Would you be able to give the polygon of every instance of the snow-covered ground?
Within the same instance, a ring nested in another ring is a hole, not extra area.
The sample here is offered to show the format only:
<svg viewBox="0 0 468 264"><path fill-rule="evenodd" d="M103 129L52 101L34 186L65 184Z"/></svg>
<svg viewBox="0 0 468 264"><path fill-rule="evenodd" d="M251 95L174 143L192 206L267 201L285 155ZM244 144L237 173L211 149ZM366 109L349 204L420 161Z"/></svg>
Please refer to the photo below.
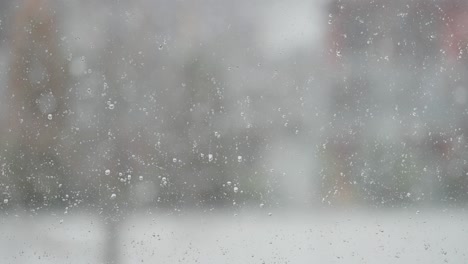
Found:
<svg viewBox="0 0 468 264"><path fill-rule="evenodd" d="M125 220L120 226L119 240L122 263L445 263L468 263L468 214L461 210L423 210L419 211L407 209L388 211L360 211L356 210L338 211L313 211L309 212L271 211L255 211L236 214L228 212L218 213L203 213L191 212L176 216L165 213L137 214ZM50 214L41 216L7 216L0 219L0 263L103 263L104 241L105 234L102 222L96 217L84 214L78 214L67 216Z"/></svg>

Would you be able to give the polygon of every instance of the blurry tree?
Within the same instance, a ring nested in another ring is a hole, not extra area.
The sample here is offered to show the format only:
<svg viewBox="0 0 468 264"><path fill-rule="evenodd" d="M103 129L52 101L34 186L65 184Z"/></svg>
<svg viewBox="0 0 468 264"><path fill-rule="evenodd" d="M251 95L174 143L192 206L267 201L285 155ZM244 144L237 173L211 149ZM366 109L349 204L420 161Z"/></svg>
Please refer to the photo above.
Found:
<svg viewBox="0 0 468 264"><path fill-rule="evenodd" d="M344 175L348 172L347 184L356 182L359 186L352 192L358 192L361 201L391 205L420 201L444 200L450 197L462 197L466 179L463 174L466 166L460 157L465 150L460 146L464 141L463 132L466 128L466 78L462 77L466 67L464 60L466 37L462 29L466 14L466 3L457 0L429 1L348 1L336 0L329 5L329 22L330 33L328 41L331 65L336 73L332 78L332 89L330 109L330 132L333 136L325 136L324 143L341 138L340 144L347 146L357 143L358 147L350 155L355 158L342 160L346 153L343 149L326 157L324 163L324 180L339 183L337 170ZM324 190L336 188L341 189L340 184L335 183Z"/></svg>
<svg viewBox="0 0 468 264"><path fill-rule="evenodd" d="M67 95L67 84L66 61L59 45L54 7L46 0L36 1L24 1L18 9L14 17L14 26L11 33L11 39L12 53L10 61L9 95L10 99L8 142L8 155L10 160L8 164L9 192L12 197L12 203L17 202L32 209L38 209L53 204L59 204L66 199L68 176L61 157L66 156L68 151L61 143L67 138L67 118L69 114L69 99Z"/></svg>

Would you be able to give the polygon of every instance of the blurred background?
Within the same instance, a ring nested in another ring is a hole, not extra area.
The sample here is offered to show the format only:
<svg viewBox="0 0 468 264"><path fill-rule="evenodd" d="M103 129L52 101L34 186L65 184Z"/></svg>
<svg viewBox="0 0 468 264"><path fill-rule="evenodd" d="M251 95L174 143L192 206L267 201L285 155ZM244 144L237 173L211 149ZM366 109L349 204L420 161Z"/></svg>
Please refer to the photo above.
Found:
<svg viewBox="0 0 468 264"><path fill-rule="evenodd" d="M468 202L468 108L468 2L461 0L404 0L230 1L106 0L100 1L16 0L0 2L0 257L8 263L306 263L373 263L434 263L467 261L468 227L466 209Z"/></svg>

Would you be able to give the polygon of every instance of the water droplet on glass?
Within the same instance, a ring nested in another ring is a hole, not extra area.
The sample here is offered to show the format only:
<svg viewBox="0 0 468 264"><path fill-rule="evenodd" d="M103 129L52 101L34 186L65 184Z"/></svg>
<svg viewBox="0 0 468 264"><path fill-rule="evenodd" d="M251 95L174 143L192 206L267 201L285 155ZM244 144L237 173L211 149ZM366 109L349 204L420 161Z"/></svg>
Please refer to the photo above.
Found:
<svg viewBox="0 0 468 264"><path fill-rule="evenodd" d="M52 114L48 114L47 118L50 120L54 119L53 118Z"/></svg>
<svg viewBox="0 0 468 264"><path fill-rule="evenodd" d="M108 169L105 170L105 174L106 176L110 175L110 170Z"/></svg>
<svg viewBox="0 0 468 264"><path fill-rule="evenodd" d="M233 190L236 194L239 190L239 189L236 185L233 189Z"/></svg>
<svg viewBox="0 0 468 264"><path fill-rule="evenodd" d="M161 182L161 186L167 186L167 178L166 177L162 177Z"/></svg>
<svg viewBox="0 0 468 264"><path fill-rule="evenodd" d="M116 198L116 194L114 192L112 195L111 193L110 199L112 200Z"/></svg>
<svg viewBox="0 0 468 264"><path fill-rule="evenodd" d="M208 158L209 162L213 161L213 155L212 154L208 154Z"/></svg>
<svg viewBox="0 0 468 264"><path fill-rule="evenodd" d="M238 156L237 158L238 162L242 162L242 156Z"/></svg>
<svg viewBox="0 0 468 264"><path fill-rule="evenodd" d="M6 204L10 201L6 198L3 200L4 204Z"/></svg>

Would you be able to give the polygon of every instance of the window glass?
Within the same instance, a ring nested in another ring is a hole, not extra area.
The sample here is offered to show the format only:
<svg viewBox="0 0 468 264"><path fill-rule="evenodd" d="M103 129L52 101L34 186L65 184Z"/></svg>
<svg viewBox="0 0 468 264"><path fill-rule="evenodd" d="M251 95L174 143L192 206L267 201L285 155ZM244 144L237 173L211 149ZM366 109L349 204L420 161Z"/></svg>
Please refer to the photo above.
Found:
<svg viewBox="0 0 468 264"><path fill-rule="evenodd" d="M81 0L0 0L0 263L445 263L467 262L468 227L466 208L468 202L468 4L461 0L377 0L257 1Z"/></svg>

